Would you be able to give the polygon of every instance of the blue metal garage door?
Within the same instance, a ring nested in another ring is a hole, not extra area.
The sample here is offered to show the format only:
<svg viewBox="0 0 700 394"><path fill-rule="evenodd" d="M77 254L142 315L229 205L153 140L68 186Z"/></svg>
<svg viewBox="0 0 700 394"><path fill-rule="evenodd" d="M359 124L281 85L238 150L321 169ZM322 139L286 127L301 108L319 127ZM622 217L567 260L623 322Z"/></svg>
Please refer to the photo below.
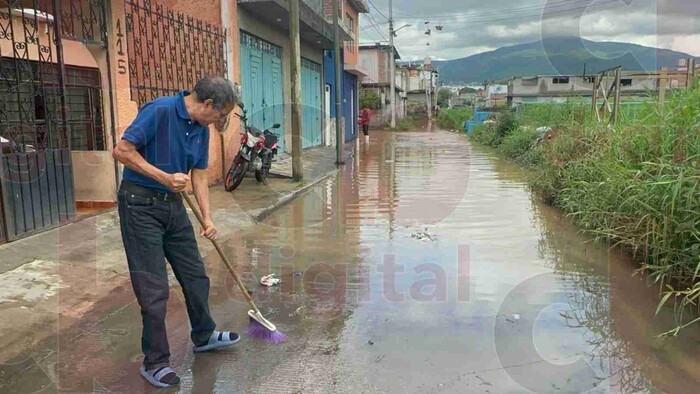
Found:
<svg viewBox="0 0 700 394"><path fill-rule="evenodd" d="M284 149L284 107L282 77L281 47L241 31L241 49L240 54L243 101L248 111L249 124L262 130L269 128L277 122L282 127L273 131L280 136L279 148Z"/></svg>
<svg viewBox="0 0 700 394"><path fill-rule="evenodd" d="M305 148L322 145L322 129L323 109L321 91L321 65L312 61L302 58L301 83L302 102L303 106L302 117L302 147Z"/></svg>

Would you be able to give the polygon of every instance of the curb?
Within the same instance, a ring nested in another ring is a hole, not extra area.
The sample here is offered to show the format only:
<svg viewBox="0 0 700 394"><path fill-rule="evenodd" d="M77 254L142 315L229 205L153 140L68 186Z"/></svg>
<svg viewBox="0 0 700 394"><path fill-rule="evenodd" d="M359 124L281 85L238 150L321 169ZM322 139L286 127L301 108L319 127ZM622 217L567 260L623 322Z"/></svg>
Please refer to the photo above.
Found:
<svg viewBox="0 0 700 394"><path fill-rule="evenodd" d="M312 188L336 174L340 171L340 167L337 167L305 186L289 194L282 197L274 204L266 208L264 208L254 211L248 212L251 217L258 223L263 221L267 218L274 212L288 204Z"/></svg>

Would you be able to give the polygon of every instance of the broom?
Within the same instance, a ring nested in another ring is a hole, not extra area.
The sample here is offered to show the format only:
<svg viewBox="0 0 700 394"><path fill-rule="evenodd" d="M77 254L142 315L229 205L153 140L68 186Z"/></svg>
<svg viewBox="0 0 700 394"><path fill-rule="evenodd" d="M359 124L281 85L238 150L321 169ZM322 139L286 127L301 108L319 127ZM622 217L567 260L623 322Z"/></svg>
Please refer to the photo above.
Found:
<svg viewBox="0 0 700 394"><path fill-rule="evenodd" d="M220 246L216 240L211 240L212 243L243 293L244 296L250 305L252 309L248 311L249 319L249 326L247 332L248 335L254 338L261 339L270 343L278 344L286 341L286 336L276 328L276 326L263 317L253 300ZM195 207L191 197L182 191L181 194L187 202L203 228L205 225L203 218Z"/></svg>

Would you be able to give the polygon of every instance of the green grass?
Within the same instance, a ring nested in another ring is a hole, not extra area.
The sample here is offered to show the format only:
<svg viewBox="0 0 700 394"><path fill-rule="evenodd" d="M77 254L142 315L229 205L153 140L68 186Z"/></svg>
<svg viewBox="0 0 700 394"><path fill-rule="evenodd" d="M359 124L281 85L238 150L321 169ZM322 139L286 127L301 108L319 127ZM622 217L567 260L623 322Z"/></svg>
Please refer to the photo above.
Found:
<svg viewBox="0 0 700 394"><path fill-rule="evenodd" d="M386 130L390 130L407 131L414 130L421 127L422 119L420 116L407 116L397 120L396 123L396 127L392 129L388 124L385 127Z"/></svg>
<svg viewBox="0 0 700 394"><path fill-rule="evenodd" d="M473 116L472 110L469 108L454 108L450 109L441 110L437 119L437 124L441 129L450 130L463 130L465 125L466 121L471 120Z"/></svg>
<svg viewBox="0 0 700 394"><path fill-rule="evenodd" d="M700 292L700 89L674 93L663 107L651 102L635 108L637 115L626 117L614 128L591 121L590 111L581 113L583 106L567 105L540 105L531 107L528 113L523 113L517 125L501 119L494 125L479 125L470 137L477 141L495 147L500 153L532 168L529 187L541 198L565 211L574 221L598 238L632 251L640 266L663 290L660 305L669 302L675 304L678 329L666 333L674 336L680 328L698 323ZM553 127L553 131L543 136L534 129L545 125Z"/></svg>

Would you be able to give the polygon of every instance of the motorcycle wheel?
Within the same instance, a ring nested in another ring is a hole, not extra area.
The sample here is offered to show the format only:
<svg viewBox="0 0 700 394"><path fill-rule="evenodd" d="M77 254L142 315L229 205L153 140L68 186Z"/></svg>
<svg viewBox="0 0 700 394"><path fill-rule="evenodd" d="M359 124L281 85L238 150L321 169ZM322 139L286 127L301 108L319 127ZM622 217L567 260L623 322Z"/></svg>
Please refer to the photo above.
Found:
<svg viewBox="0 0 700 394"><path fill-rule="evenodd" d="M228 192L235 190L240 184L243 180L248 168L248 162L244 160L241 160L237 163L234 161L226 176L225 183L225 190Z"/></svg>
<svg viewBox="0 0 700 394"><path fill-rule="evenodd" d="M267 186L267 178L271 164L270 161L271 161L269 155L263 158L263 166L260 170L256 170L255 173L256 180L263 183Z"/></svg>

